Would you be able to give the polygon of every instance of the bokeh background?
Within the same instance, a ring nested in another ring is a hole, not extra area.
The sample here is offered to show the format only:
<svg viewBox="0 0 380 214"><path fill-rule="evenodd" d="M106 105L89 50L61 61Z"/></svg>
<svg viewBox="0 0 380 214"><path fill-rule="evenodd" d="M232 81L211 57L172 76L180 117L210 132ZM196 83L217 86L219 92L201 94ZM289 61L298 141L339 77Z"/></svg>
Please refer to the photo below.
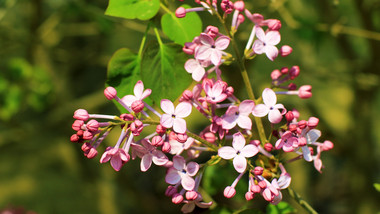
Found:
<svg viewBox="0 0 380 214"><path fill-rule="evenodd" d="M163 195L165 188L164 171L155 166L146 173L139 172L139 161L129 162L118 174L107 164L100 165L99 157L89 160L84 157L79 144L70 143L72 115L77 108L84 108L93 113L103 113L118 114L117 108L103 96L108 60L117 49L127 47L137 52L147 22L109 17L103 14L108 2L104 0L0 0L0 212L11 211L15 213L63 213L178 213L181 207L174 205ZM248 66L256 94L260 94L263 88L268 86L270 72L281 67L299 65L302 71L296 85L313 84L313 98L303 101L295 97L283 97L279 99L290 109L297 108L305 120L310 116L320 117L319 129L323 132L322 140L330 140L336 144L333 150L322 154L322 160L325 166L321 175L309 163L300 162L287 166L293 178L292 187L320 213L380 213L380 194L372 185L380 182L380 92L380 0L321 0L315 1L297 0L245 1L249 11L261 13L267 18L279 18L282 22L282 43L293 47L293 52L288 58L278 58L273 64L264 56L257 56ZM259 199L244 203L242 195L236 197L235 204L226 202L221 195L224 186L214 193L215 202L224 209L214 209L214 213L228 213L238 205L253 206L264 203ZM223 69L231 84L244 97L240 76L232 65ZM252 24L246 21L237 36L244 48ZM285 200L293 205L299 213L305 212L285 192ZM218 177L222 185L229 185L235 177ZM118 136L116 132L107 139L106 144L113 145ZM207 20L204 26L212 23L209 15L204 13ZM265 212L265 207L257 205Z"/></svg>

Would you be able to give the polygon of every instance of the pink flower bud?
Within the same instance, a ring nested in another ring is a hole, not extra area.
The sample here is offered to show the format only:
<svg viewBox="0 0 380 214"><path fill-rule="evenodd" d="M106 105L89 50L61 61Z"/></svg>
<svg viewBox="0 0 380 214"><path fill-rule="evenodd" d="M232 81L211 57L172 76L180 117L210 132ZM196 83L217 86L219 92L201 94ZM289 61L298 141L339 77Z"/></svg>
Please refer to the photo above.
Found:
<svg viewBox="0 0 380 214"><path fill-rule="evenodd" d="M323 151L327 151L333 149L334 145L331 141L326 140L325 142L324 140L324 142L321 147L321 148Z"/></svg>
<svg viewBox="0 0 380 214"><path fill-rule="evenodd" d="M165 128L160 124L156 126L156 132L160 135L161 135L165 134L166 130L166 128Z"/></svg>
<svg viewBox="0 0 380 214"><path fill-rule="evenodd" d="M273 149L273 145L269 143L267 143L264 145L264 149L269 152L271 152Z"/></svg>
<svg viewBox="0 0 380 214"><path fill-rule="evenodd" d="M175 194L177 193L177 188L176 188L173 186L168 186L165 192L165 195L169 197L171 197Z"/></svg>
<svg viewBox="0 0 380 214"><path fill-rule="evenodd" d="M180 134L179 132L176 136L176 140L181 143L185 143L187 141L188 137L186 133Z"/></svg>
<svg viewBox="0 0 380 214"><path fill-rule="evenodd" d="M312 97L312 91L311 93L312 86L308 85L303 85L305 86L301 86L298 91L298 96L302 99L306 99Z"/></svg>
<svg viewBox="0 0 380 214"><path fill-rule="evenodd" d="M207 33L210 37L214 38L217 37L219 33L219 29L217 27L213 26L211 26L211 25L207 27L206 30L206 35Z"/></svg>
<svg viewBox="0 0 380 214"><path fill-rule="evenodd" d="M292 111L288 111L285 115L286 120L289 122L293 121L294 117L294 115Z"/></svg>
<svg viewBox="0 0 380 214"><path fill-rule="evenodd" d="M91 159L97 156L98 152L95 148L91 147L90 149L84 152L84 154L87 158Z"/></svg>
<svg viewBox="0 0 380 214"><path fill-rule="evenodd" d="M192 191L187 191L186 194L187 195L185 195L187 200L194 200L198 197L198 193L196 191L190 190Z"/></svg>
<svg viewBox="0 0 380 214"><path fill-rule="evenodd" d="M282 76L282 72L281 74L280 70L276 69L277 70L273 70L271 74L271 78L272 80L276 80Z"/></svg>
<svg viewBox="0 0 380 214"><path fill-rule="evenodd" d="M203 134L202 138L211 143L213 143L217 140L216 139L215 135L211 132L207 132Z"/></svg>
<svg viewBox="0 0 380 214"><path fill-rule="evenodd" d="M300 115L298 111L295 109L293 109L292 112L293 114L295 119L298 119Z"/></svg>
<svg viewBox="0 0 380 214"><path fill-rule="evenodd" d="M78 130L76 134L81 137L83 136L84 131L83 130L79 130L79 132Z"/></svg>
<svg viewBox="0 0 380 214"><path fill-rule="evenodd" d="M141 100L138 100L134 101L131 105L131 109L136 113L137 113L141 112L144 108L144 104Z"/></svg>
<svg viewBox="0 0 380 214"><path fill-rule="evenodd" d="M161 136L155 136L152 138L151 145L152 145L156 147L161 146L162 146L164 142Z"/></svg>
<svg viewBox="0 0 380 214"><path fill-rule="evenodd" d="M258 176L258 175L262 175L264 169L261 167L258 166L254 168L254 174Z"/></svg>
<svg viewBox="0 0 380 214"><path fill-rule="evenodd" d="M172 198L172 203L176 204L180 204L183 200L183 196L181 194L177 193L175 193Z"/></svg>
<svg viewBox="0 0 380 214"><path fill-rule="evenodd" d="M134 116L131 114L121 114L120 117L122 120L127 121L133 121L134 120Z"/></svg>
<svg viewBox="0 0 380 214"><path fill-rule="evenodd" d="M187 42L186 44L185 42L183 49L182 47L183 52L189 55L193 55L196 47L197 47L197 44L196 44L192 42Z"/></svg>
<svg viewBox="0 0 380 214"><path fill-rule="evenodd" d="M304 129L306 127L307 123L307 121L306 120L302 120L298 122L298 126L300 129Z"/></svg>
<svg viewBox="0 0 380 214"><path fill-rule="evenodd" d="M104 90L104 94L107 99L110 100L114 99L116 97L117 93L116 89L112 87L108 87Z"/></svg>
<svg viewBox="0 0 380 214"><path fill-rule="evenodd" d="M252 200L254 198L255 194L252 192L246 192L245 197L247 201Z"/></svg>
<svg viewBox="0 0 380 214"><path fill-rule="evenodd" d="M287 74L289 72L289 68L287 67L282 67L280 70L282 74Z"/></svg>
<svg viewBox="0 0 380 214"><path fill-rule="evenodd" d="M256 146L259 146L261 144L260 140L253 140L249 142L251 143L249 144L252 144Z"/></svg>
<svg viewBox="0 0 380 214"><path fill-rule="evenodd" d="M227 186L224 190L224 195L226 198L230 198L234 197L235 193L236 195L236 190L232 187L231 186Z"/></svg>
<svg viewBox="0 0 380 214"><path fill-rule="evenodd" d="M258 182L258 186L262 189L266 188L267 184L266 181L262 180Z"/></svg>
<svg viewBox="0 0 380 214"><path fill-rule="evenodd" d="M87 121L89 119L89 115L87 111L84 109L79 109L75 111L74 114L73 118L79 120Z"/></svg>
<svg viewBox="0 0 380 214"><path fill-rule="evenodd" d="M98 121L94 120L90 120L86 125L87 129L91 132L94 132L98 130L99 126L99 125Z"/></svg>
<svg viewBox="0 0 380 214"><path fill-rule="evenodd" d="M237 23L237 27L242 23L246 20L245 19L244 15L240 14L238 16Z"/></svg>
<svg viewBox="0 0 380 214"><path fill-rule="evenodd" d="M292 52L292 48L290 46L286 45L285 45L281 47L279 52L282 57L284 57L290 55Z"/></svg>
<svg viewBox="0 0 380 214"><path fill-rule="evenodd" d="M236 1L234 4L234 9L239 10L237 11L243 12L245 7L244 1Z"/></svg>
<svg viewBox="0 0 380 214"><path fill-rule="evenodd" d="M268 30L277 31L281 29L281 24L280 20L274 19L269 19L267 20L266 20L268 28L270 29Z"/></svg>
<svg viewBox="0 0 380 214"><path fill-rule="evenodd" d="M192 100L193 96L193 95L192 91L188 90L185 90L182 94L183 101L188 101Z"/></svg>
<svg viewBox="0 0 380 214"><path fill-rule="evenodd" d="M298 146L303 147L301 146L306 146L307 145L307 141L305 137L299 137L298 140Z"/></svg>
<svg viewBox="0 0 380 214"><path fill-rule="evenodd" d="M231 1L227 0L222 0L221 5L222 10L227 14L231 13L232 12L234 8L234 4Z"/></svg>
<svg viewBox="0 0 380 214"><path fill-rule="evenodd" d="M70 137L70 141L73 142L78 142L80 140L80 136L76 135L78 134L74 134Z"/></svg>
<svg viewBox="0 0 380 214"><path fill-rule="evenodd" d="M85 152L91 149L92 147L90 143L87 142L85 143L81 146L81 150L84 152Z"/></svg>
<svg viewBox="0 0 380 214"><path fill-rule="evenodd" d="M312 147L308 147L308 148L310 151L311 155L314 155L314 149Z"/></svg>
<svg viewBox="0 0 380 214"><path fill-rule="evenodd" d="M176 134L174 131L171 131L169 134L169 141L172 140L176 140L177 139Z"/></svg>
<svg viewBox="0 0 380 214"><path fill-rule="evenodd" d="M181 7L177 8L177 9L175 13L176 17L178 18L182 18L186 16L186 9L184 7Z"/></svg>
<svg viewBox="0 0 380 214"><path fill-rule="evenodd" d="M167 153L169 153L171 150L171 146L169 142L165 141L164 142L161 148L162 152Z"/></svg>
<svg viewBox="0 0 380 214"><path fill-rule="evenodd" d="M255 12L252 16L252 20L253 19L252 21L256 24L259 24L264 21L264 19L263 15L256 13Z"/></svg>
<svg viewBox="0 0 380 214"><path fill-rule="evenodd" d="M258 185L255 184L251 185L251 186L250 190L254 193L260 193L261 191L261 187Z"/></svg>
<svg viewBox="0 0 380 214"><path fill-rule="evenodd" d="M135 136L139 136L143 129L143 124L140 120L136 119L135 121L131 123L130 127L133 135Z"/></svg>
<svg viewBox="0 0 380 214"><path fill-rule="evenodd" d="M290 83L287 87L289 88L287 89L291 91L292 90L296 90L297 89L297 85L293 83Z"/></svg>
<svg viewBox="0 0 380 214"><path fill-rule="evenodd" d="M88 140L92 139L93 135L90 131L84 131L83 134L83 138L84 140Z"/></svg>
<svg viewBox="0 0 380 214"><path fill-rule="evenodd" d="M83 125L84 125L84 121L82 120L75 120L73 124L72 125L72 129L76 131L77 131L81 130Z"/></svg>
<svg viewBox="0 0 380 214"><path fill-rule="evenodd" d="M232 86L229 86L229 88L228 86L224 92L226 94L227 94L228 97L232 96L234 92L234 90Z"/></svg>
<svg viewBox="0 0 380 214"><path fill-rule="evenodd" d="M297 125L295 124L289 124L288 130L292 132L298 131L297 130Z"/></svg>
<svg viewBox="0 0 380 214"><path fill-rule="evenodd" d="M319 123L319 119L315 117L311 117L308 119L308 123L307 124L310 129L314 129L318 124Z"/></svg>
<svg viewBox="0 0 380 214"><path fill-rule="evenodd" d="M292 66L292 67L289 72L290 78L291 79L293 80L294 79L299 75L300 71L300 70L299 66Z"/></svg>

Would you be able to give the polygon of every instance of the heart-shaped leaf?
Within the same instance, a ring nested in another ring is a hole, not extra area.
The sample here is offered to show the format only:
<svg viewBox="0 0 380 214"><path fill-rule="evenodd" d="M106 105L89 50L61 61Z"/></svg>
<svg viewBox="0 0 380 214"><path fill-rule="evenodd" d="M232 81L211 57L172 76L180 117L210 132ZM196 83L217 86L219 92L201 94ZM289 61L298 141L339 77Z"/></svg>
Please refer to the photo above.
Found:
<svg viewBox="0 0 380 214"><path fill-rule="evenodd" d="M147 20L155 16L157 13L160 7L160 1L158 0L109 0L109 3L105 13L107 15L129 19L134 19Z"/></svg>
<svg viewBox="0 0 380 214"><path fill-rule="evenodd" d="M169 99L173 101L180 96L183 91L189 86L192 80L189 74L184 70L184 64L188 57L182 52L182 48L180 45L172 44L164 44L156 42L151 42L146 48L142 55L141 68L141 76L146 88L152 89L151 97L156 104L160 102L161 99Z"/></svg>
<svg viewBox="0 0 380 214"><path fill-rule="evenodd" d="M172 40L176 43L182 45L186 42L191 42L195 36L199 36L202 30L202 22L200 18L197 13L187 13L184 18L177 18L174 13L167 13L161 17L161 26L164 33ZM182 5L182 7L189 8L189 5Z"/></svg>

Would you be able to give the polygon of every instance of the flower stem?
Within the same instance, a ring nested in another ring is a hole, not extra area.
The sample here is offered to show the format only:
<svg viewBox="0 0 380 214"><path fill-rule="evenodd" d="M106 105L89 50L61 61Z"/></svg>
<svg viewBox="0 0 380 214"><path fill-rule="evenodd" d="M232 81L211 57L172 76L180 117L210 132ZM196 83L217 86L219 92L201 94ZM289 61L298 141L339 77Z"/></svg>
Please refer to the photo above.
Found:
<svg viewBox="0 0 380 214"><path fill-rule="evenodd" d="M288 192L293 199L295 199L297 203L301 205L305 210L312 214L317 214L318 212L313 209L310 204L309 204L303 199L302 198L299 194L292 189L291 188L287 188Z"/></svg>

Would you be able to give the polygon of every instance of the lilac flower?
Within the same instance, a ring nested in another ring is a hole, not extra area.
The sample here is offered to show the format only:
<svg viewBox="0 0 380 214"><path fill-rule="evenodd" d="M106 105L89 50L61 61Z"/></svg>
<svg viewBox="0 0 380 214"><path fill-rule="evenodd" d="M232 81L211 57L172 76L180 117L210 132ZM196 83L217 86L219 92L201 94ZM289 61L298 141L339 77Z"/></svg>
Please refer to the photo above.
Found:
<svg viewBox="0 0 380 214"><path fill-rule="evenodd" d="M276 45L280 42L281 38L281 37L278 31L269 31L265 34L264 30L260 27L256 27L256 35L258 39L254 43L252 47L254 52L258 54L266 53L267 57L272 61L276 58L278 54L278 49L274 46Z"/></svg>
<svg viewBox="0 0 380 214"><path fill-rule="evenodd" d="M192 78L196 81L198 82L201 81L205 74L205 67L207 67L211 64L210 63L209 61L205 61L194 59L191 59L187 60L184 66L184 67L187 72L192 74Z"/></svg>
<svg viewBox="0 0 380 214"><path fill-rule="evenodd" d="M268 88L267 88L263 90L262 96L264 104L260 104L256 106L253 110L252 114L257 117L263 117L267 115L268 113L268 118L271 123L279 123L282 119L282 115L286 114L286 110L282 104L276 104L277 102L277 98L275 93L272 89ZM281 111L280 113L280 109L282 109Z"/></svg>
<svg viewBox="0 0 380 214"><path fill-rule="evenodd" d="M103 154L100 160L100 163L104 163L110 161L112 167L117 171L119 171L123 165L124 163L128 162L130 158L129 154L127 154L125 150L121 148L118 148L108 147L104 153Z"/></svg>
<svg viewBox="0 0 380 214"><path fill-rule="evenodd" d="M141 143L143 145L133 144L132 143L132 148L138 151L135 153L141 158L141 162L140 167L141 167L141 171L145 172L149 169L152 163L152 162L157 165L160 166L164 165L169 161L167 157L163 152L156 149L157 148L153 146L146 140L142 140Z"/></svg>
<svg viewBox="0 0 380 214"><path fill-rule="evenodd" d="M189 162L186 166L186 162L185 159L181 156L177 155L173 157L173 167L169 168L166 175L165 180L168 183L174 185L180 183L185 190L193 190L193 189L195 185L195 180L191 176L195 176L199 169L199 165L195 162Z"/></svg>
<svg viewBox="0 0 380 214"><path fill-rule="evenodd" d="M233 139L232 146L234 147L226 146L222 147L218 150L218 154L221 158L226 159L232 159L233 157L233 163L234 167L237 172L241 173L245 171L247 165L247 161L246 158L252 157L258 153L259 149L255 146L252 144L245 145L246 142L244 137L240 132L233 134Z"/></svg>
<svg viewBox="0 0 380 214"><path fill-rule="evenodd" d="M204 84L204 89L207 96L206 100L210 103L215 104L223 101L228 97L226 93L224 93L225 86L224 82L220 81L217 81L215 84L211 85L206 82L206 84Z"/></svg>
<svg viewBox="0 0 380 214"><path fill-rule="evenodd" d="M175 109L173 104L170 100L164 99L162 100L161 101L161 109L166 113L161 116L160 122L163 127L168 128L172 128L173 126L173 130L177 133L181 133L181 134L186 132L186 121L182 118L189 116L191 112L192 108L191 104L187 102L183 102L179 103Z"/></svg>
<svg viewBox="0 0 380 214"><path fill-rule="evenodd" d="M200 37L200 41L202 45L197 47L195 51L195 58L199 60L210 60L213 65L217 66L221 63L221 59L224 48L225 50L228 46L230 41L230 38L226 36L221 36L216 39L216 42L211 36L207 35L209 34L201 33Z"/></svg>
<svg viewBox="0 0 380 214"><path fill-rule="evenodd" d="M222 118L222 125L223 129L231 129L236 126L236 123L241 128L250 130L252 126L252 122L250 118L249 119L249 114L251 113L254 108L254 102L251 100L243 100L245 101L241 102L239 106L231 106L227 109L226 113Z"/></svg>
<svg viewBox="0 0 380 214"><path fill-rule="evenodd" d="M128 106L131 107L132 103L135 101L139 100L141 101L147 97L151 94L151 89L148 89L144 90L144 85L142 81L140 80L135 84L134 89L134 95L128 95L124 96L121 100Z"/></svg>
<svg viewBox="0 0 380 214"><path fill-rule="evenodd" d="M201 194L198 194L197 198L194 200L184 200L185 205L181 208L181 211L184 213L192 213L195 208L195 206L197 206L201 208L210 208L208 207L212 206L213 202L211 201L207 203L205 202L203 202L203 198L202 198Z"/></svg>

